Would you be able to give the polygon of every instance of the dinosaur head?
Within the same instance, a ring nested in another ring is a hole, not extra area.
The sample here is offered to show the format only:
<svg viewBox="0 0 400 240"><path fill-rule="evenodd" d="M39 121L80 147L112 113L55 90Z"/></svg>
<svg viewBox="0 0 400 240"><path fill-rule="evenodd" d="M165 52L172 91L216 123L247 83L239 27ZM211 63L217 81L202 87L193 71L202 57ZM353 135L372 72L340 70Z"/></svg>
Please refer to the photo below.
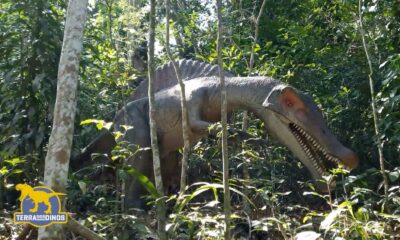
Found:
<svg viewBox="0 0 400 240"><path fill-rule="evenodd" d="M286 145L293 153L308 169L311 173L314 179L319 180L323 176L328 174L330 169L335 168L340 164L345 168L350 170L357 167L359 160L356 154L351 150L343 146L329 130L318 108L311 97L297 91L293 88L282 84L273 88L269 95L262 104L267 110L266 118L266 126L268 131ZM316 185L320 192L327 192L328 186L318 181ZM335 181L330 184L331 189L335 189Z"/></svg>
<svg viewBox="0 0 400 240"><path fill-rule="evenodd" d="M15 188L16 188L17 191L21 191L25 188L27 184L17 184Z"/></svg>

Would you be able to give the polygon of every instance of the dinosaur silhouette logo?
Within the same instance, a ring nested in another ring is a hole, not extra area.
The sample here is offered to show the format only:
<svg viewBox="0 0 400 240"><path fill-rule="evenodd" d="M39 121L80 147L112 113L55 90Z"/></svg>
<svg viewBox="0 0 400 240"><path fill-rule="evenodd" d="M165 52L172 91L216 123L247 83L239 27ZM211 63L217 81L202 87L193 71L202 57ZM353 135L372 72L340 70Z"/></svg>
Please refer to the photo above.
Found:
<svg viewBox="0 0 400 240"><path fill-rule="evenodd" d="M20 198L19 199L21 203L20 208L21 212L14 213L14 222L22 224L30 224L36 227L43 227L47 226L51 224L62 224L67 222L68 216L66 212L61 212L61 205L60 201L59 196L66 195L63 193L55 192L51 189L47 187L43 186L39 186L33 188L27 184L17 184L15 189L21 192Z"/></svg>

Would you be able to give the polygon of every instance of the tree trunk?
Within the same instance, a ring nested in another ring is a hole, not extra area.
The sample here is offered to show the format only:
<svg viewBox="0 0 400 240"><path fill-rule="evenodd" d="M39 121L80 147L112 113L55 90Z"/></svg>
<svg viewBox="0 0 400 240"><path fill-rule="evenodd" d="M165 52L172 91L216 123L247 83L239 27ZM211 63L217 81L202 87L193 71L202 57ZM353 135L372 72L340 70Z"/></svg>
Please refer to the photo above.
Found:
<svg viewBox="0 0 400 240"><path fill-rule="evenodd" d="M73 136L76 107L76 92L78 80L80 55L82 47L82 40L84 25L86 18L88 0L70 0L67 12L63 44L58 73L58 79L56 101L54 111L53 127L49 141L48 149L45 161L44 184L57 192L65 192L66 188L68 175L70 154ZM51 226L39 229L39 239L65 239L62 225L53 224Z"/></svg>
<svg viewBox="0 0 400 240"><path fill-rule="evenodd" d="M377 140L377 145L379 157L380 167L381 172L383 179L384 190L385 198L385 202L389 201L388 200L388 191L389 185L387 176L385 170L383 150L383 144L381 140L381 135L379 127L379 120L377 111L376 106L375 92L374 88L373 71L372 64L366 42L365 36L365 32L363 26L362 5L363 0L359 0L359 27L360 33L362 40L363 46L367 60L369 68L369 81L371 97L371 104L374 122L375 135Z"/></svg>
<svg viewBox="0 0 400 240"><path fill-rule="evenodd" d="M266 4L266 0L263 0L262 4L255 22L255 26L254 37L251 48L249 64L249 72L248 76L251 76L253 71L254 63L254 54L256 45L258 40L259 30L259 23ZM249 123L248 116L248 112L244 110L243 114L243 118L242 131L246 131L248 127L248 121ZM250 179L247 163L243 163L243 176L245 180L246 180ZM250 211L250 207L247 201L243 201L243 206L245 211L248 212ZM245 191L245 195L248 195L246 194L247 189ZM253 7L256 8L256 6Z"/></svg>
<svg viewBox="0 0 400 240"><path fill-rule="evenodd" d="M222 150L223 172L224 200L225 227L225 240L229 240L231 238L230 223L231 210L230 201L229 178L229 161L228 157L227 136L227 94L225 84L223 65L222 58L222 47L223 41L222 37L223 32L222 13L222 5L221 0L217 0L218 31L217 43L217 47L218 61L220 82L221 94L221 113L222 135Z"/></svg>
<svg viewBox="0 0 400 240"><path fill-rule="evenodd" d="M155 119L156 114L155 103L155 94L153 89L154 81L155 64L154 59L155 30L155 7L156 3L155 0L150 0L150 18L148 52L148 74L149 84L148 88L149 108L150 129L151 141L151 145L153 157L153 161L154 175L156 188L160 196L164 195L160 161L158 141L157 134L157 127ZM167 239L167 235L165 230L166 224L166 220L165 199L162 197L156 201L156 211L158 222L158 233L161 240Z"/></svg>
<svg viewBox="0 0 400 240"><path fill-rule="evenodd" d="M189 126L187 105L185 91L185 85L181 77L179 66L177 65L173 56L170 49L170 26L169 22L170 18L170 1L166 0L165 6L166 10L166 48L167 54L174 68L176 76L180 86L181 94L181 99L182 121L182 126L184 146L183 151L183 157L181 162L182 164L181 172L180 189L181 195L185 191L187 174L188 158L190 149Z"/></svg>

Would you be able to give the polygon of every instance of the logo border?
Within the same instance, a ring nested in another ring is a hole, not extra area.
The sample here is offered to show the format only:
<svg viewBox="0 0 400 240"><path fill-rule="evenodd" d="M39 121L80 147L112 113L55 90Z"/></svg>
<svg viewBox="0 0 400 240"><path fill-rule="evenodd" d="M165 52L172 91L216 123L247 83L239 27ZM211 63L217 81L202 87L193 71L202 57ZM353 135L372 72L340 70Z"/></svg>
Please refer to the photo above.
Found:
<svg viewBox="0 0 400 240"><path fill-rule="evenodd" d="M21 201L20 206L20 212L15 212L13 215L13 220L15 224L29 224L33 226L38 228L45 227L49 226L53 224L66 224L68 221L68 213L66 212L61 212L60 210L61 206L61 202L59 197L58 195L54 195L54 197L56 197L60 208L58 210L57 214L65 214L66 218L65 217L65 221L50 221L48 224L44 225L37 225L31 222L28 222L16 221L16 215L19 214L26 214L22 212L22 203L25 199L25 198ZM32 188L35 190L37 188L46 189L50 191L52 192L50 193L54 193L56 192L52 189L46 186L37 186ZM47 213L46 215L48 215Z"/></svg>

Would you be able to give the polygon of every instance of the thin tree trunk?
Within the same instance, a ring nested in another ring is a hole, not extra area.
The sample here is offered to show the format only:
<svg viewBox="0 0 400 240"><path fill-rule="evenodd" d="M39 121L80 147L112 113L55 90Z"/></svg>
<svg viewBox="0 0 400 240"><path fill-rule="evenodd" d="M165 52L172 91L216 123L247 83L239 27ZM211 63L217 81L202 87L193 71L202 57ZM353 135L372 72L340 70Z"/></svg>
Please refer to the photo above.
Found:
<svg viewBox="0 0 400 240"><path fill-rule="evenodd" d="M181 94L182 123L183 139L184 143L182 163L181 174L180 187L180 191L181 195L185 190L186 186L187 171L188 165L188 158L190 149L189 126L187 105L185 91L185 85L181 77L180 71L179 67L175 61L170 49L170 22L169 24L170 16L170 1L166 0L165 6L166 10L166 51L169 58L174 68L176 76L180 86Z"/></svg>
<svg viewBox="0 0 400 240"><path fill-rule="evenodd" d="M255 22L255 26L254 37L252 44L250 55L249 66L249 76L252 75L254 63L254 58L255 48L258 40L259 30L259 23L266 4L266 0L263 0L262 4ZM248 118L248 112L244 110L243 115L243 119L242 130L245 131L247 130L249 121ZM243 164L243 176L245 180L250 179L250 177L247 164L245 164L247 163ZM250 211L250 207L247 201L243 201L243 206L245 211L248 212ZM247 196L246 192L245 193Z"/></svg>
<svg viewBox="0 0 400 240"><path fill-rule="evenodd" d="M113 4L113 0L106 0L105 2L107 9L107 15L109 24L108 29L110 41L110 45L115 48L117 47L113 45L115 44L114 41L112 31L113 22L112 13Z"/></svg>
<svg viewBox="0 0 400 240"><path fill-rule="evenodd" d="M255 27L254 38L252 44L250 55L249 66L249 76L252 75L254 63L254 54L256 45L258 40L259 30L259 23L266 4L266 0L263 0L261 7L255 22ZM248 126L248 112L246 111L244 111L242 129L243 131L247 130Z"/></svg>
<svg viewBox="0 0 400 240"><path fill-rule="evenodd" d="M231 215L230 197L229 180L229 161L228 157L227 134L227 95L224 76L224 72L222 58L222 49L223 41L222 37L223 32L222 13L222 4L221 0L217 0L218 31L217 44L218 63L219 69L219 74L221 85L221 113L222 135L222 150L223 172L224 200L225 227L225 240L231 239L230 223L231 221L230 217Z"/></svg>
<svg viewBox="0 0 400 240"><path fill-rule="evenodd" d="M158 141L157 134L157 127L155 119L156 115L155 102L155 94L153 89L154 81L154 74L155 68L154 55L155 33L155 7L156 3L155 0L150 0L150 18L148 52L148 74L149 84L148 88L149 108L150 129L151 141L151 145L153 157L153 161L154 175L156 188L160 196L164 195L160 161ZM167 239L167 235L165 230L166 224L166 220L165 199L162 197L156 201L156 213L158 221L158 233L161 240Z"/></svg>
<svg viewBox="0 0 400 240"><path fill-rule="evenodd" d="M45 163L44 181L45 185L58 192L65 192L67 184L70 154L73 136L76 107L76 93L78 81L80 55L82 47L82 40L84 25L87 13L88 0L69 0L64 33L64 37L58 73L58 79L56 100L54 112L53 126L49 142ZM65 239L62 225L54 224L51 226L39 229L39 239Z"/></svg>
<svg viewBox="0 0 400 240"><path fill-rule="evenodd" d="M369 81L371 97L371 104L374 122L375 135L376 135L379 158L380 168L383 179L384 187L385 201L388 202L388 190L389 186L388 179L385 170L383 150L383 144L381 140L381 135L379 127L379 120L377 111L376 106L376 102L374 86L373 73L372 63L370 57L365 37L365 32L363 26L363 20L362 9L361 9L363 1L359 0L359 27L360 33L362 40L363 46L367 60L369 68Z"/></svg>
<svg viewBox="0 0 400 240"><path fill-rule="evenodd" d="M255 48L258 40L259 30L259 26L260 20L265 8L266 4L266 0L263 0L262 4L259 11L258 15L255 22L255 26L254 37L253 41L250 55L249 68L249 74L251 75L253 71L254 62L254 58Z"/></svg>

